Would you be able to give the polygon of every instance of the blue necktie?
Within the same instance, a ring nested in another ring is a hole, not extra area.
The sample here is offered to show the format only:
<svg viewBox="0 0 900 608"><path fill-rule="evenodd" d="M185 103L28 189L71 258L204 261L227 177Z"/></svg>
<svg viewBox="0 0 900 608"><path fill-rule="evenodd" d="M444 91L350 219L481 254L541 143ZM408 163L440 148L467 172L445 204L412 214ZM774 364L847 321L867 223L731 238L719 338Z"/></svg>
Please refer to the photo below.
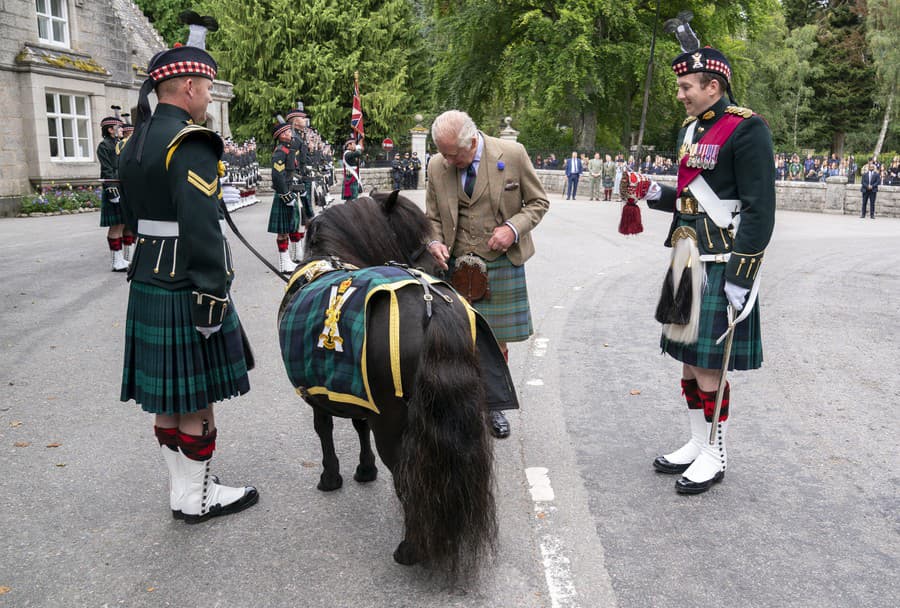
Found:
<svg viewBox="0 0 900 608"><path fill-rule="evenodd" d="M474 185L476 177L476 170L473 163L468 166L466 170L464 186L464 190L467 196L471 198L473 194L474 190Z"/></svg>

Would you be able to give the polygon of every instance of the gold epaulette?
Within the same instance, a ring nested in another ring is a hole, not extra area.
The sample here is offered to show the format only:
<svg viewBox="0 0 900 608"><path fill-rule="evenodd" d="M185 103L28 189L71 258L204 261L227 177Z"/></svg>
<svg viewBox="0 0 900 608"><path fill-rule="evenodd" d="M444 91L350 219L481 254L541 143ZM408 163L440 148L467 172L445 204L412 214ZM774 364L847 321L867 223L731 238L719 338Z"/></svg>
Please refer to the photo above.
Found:
<svg viewBox="0 0 900 608"><path fill-rule="evenodd" d="M738 115L745 119L751 118L753 116L753 112L751 109L739 106L731 105L726 107L725 112L728 113Z"/></svg>
<svg viewBox="0 0 900 608"><path fill-rule="evenodd" d="M167 170L172 157L175 151L185 138L195 133L203 133L209 136L217 147L219 151L220 155L223 148L224 144L220 136L214 131L200 125L193 124L189 124L177 133L167 146L167 152L165 165Z"/></svg>
<svg viewBox="0 0 900 608"><path fill-rule="evenodd" d="M682 129L683 128L687 126L692 122L698 119L694 116L689 116L683 121L682 125Z"/></svg>
<svg viewBox="0 0 900 608"><path fill-rule="evenodd" d="M191 134L201 132L205 132L214 138L219 138L218 134L214 131L200 125L193 124L189 124L176 134L172 141L167 145L167 149L171 149L172 147L176 146L186 137Z"/></svg>

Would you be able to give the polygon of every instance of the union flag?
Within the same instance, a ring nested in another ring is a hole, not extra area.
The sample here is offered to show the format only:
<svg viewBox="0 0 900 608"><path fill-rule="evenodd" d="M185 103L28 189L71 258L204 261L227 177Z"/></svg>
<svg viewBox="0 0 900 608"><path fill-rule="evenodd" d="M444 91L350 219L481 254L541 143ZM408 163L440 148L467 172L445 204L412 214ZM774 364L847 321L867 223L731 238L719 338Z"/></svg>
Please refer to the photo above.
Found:
<svg viewBox="0 0 900 608"><path fill-rule="evenodd" d="M352 131L356 134L356 141L358 142L365 137L364 132L363 115L361 107L361 101L359 91L358 80L355 78L354 85L354 89L353 102L350 122Z"/></svg>

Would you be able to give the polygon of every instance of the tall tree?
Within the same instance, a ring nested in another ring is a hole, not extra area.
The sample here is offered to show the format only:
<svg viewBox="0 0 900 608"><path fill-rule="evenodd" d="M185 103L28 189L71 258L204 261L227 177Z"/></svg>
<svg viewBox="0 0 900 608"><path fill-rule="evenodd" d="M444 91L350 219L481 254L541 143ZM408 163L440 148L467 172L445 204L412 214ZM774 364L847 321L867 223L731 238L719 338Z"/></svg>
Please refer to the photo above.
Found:
<svg viewBox="0 0 900 608"><path fill-rule="evenodd" d="M830 141L831 152L843 154L846 135L864 121L872 113L875 75L865 38L864 0L832 0L820 11L818 44L811 60L823 68L819 76L810 81L815 93L810 106L818 128L819 141Z"/></svg>
<svg viewBox="0 0 900 608"><path fill-rule="evenodd" d="M891 122L895 99L900 81L900 3L896 0L868 0L867 36L879 83L877 99L883 109L882 124L873 154L875 156L880 155Z"/></svg>
<svg viewBox="0 0 900 608"><path fill-rule="evenodd" d="M541 108L546 123L571 126L573 147L584 150L594 149L598 134L619 133L615 145L628 145L639 120L642 89L655 14L655 2L640 0L564 0L557 2L536 2L532 0L465 0L449 1L433 0L438 48L435 91L443 97L434 104L462 105L479 117L496 113L498 107L534 113L534 108ZM693 23L705 44L715 44L740 59L744 46L741 40L752 32L755 18L778 7L773 0L720 1L690 3L696 16ZM656 69L651 91L651 116L646 139L673 139L671 126L680 112L672 94L674 77L668 69L668 59L679 53L676 42L668 38L659 40L658 51L663 69ZM670 0L662 2L661 14L666 18L685 8L685 2Z"/></svg>

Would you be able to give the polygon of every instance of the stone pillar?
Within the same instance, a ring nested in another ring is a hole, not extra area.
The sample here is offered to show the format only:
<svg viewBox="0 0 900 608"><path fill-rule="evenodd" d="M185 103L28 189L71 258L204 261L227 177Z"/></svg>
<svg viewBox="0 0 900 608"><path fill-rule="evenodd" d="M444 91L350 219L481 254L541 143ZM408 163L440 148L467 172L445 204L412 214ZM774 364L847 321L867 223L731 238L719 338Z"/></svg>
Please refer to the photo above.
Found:
<svg viewBox="0 0 900 608"><path fill-rule="evenodd" d="M846 185L849 179L845 176L831 176L826 179L826 192L825 203L823 209L823 213L841 214L845 214L846 198Z"/></svg>
<svg viewBox="0 0 900 608"><path fill-rule="evenodd" d="M418 180L416 185L416 189L424 188L424 180L426 157L426 142L429 130L422 126L423 115L417 113L414 118L418 124L410 130L411 142L411 153L415 153L422 165L422 169L418 173Z"/></svg>
<svg viewBox="0 0 900 608"><path fill-rule="evenodd" d="M507 115L504 120L506 126L500 131L499 136L500 139L515 141L517 141L517 137L519 132L511 127L512 118Z"/></svg>

